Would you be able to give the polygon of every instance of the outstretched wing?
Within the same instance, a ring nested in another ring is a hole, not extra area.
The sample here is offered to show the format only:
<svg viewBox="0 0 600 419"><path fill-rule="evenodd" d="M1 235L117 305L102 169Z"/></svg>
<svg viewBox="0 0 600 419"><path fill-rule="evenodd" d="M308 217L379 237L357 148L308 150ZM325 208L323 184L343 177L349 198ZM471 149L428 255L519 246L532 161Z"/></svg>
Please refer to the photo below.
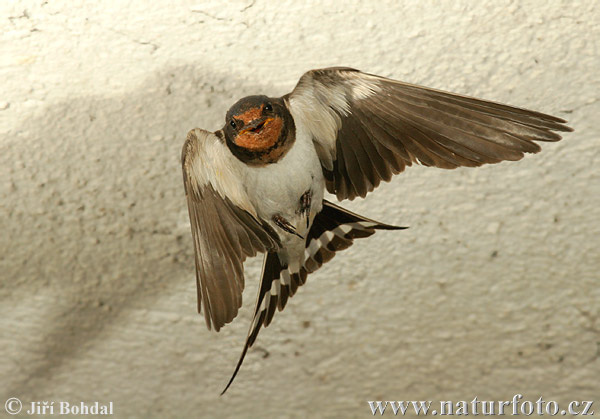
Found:
<svg viewBox="0 0 600 419"><path fill-rule="evenodd" d="M247 197L236 172L236 163L219 137L213 133L198 129L191 130L183 147L182 156L183 177L188 206L195 253L196 275L198 295L198 312L204 305L204 315L208 328L214 327L216 331L235 317L242 302L242 293L244 286L243 263L246 257L255 255L259 252L275 251L281 247L278 235L268 224L258 219Z"/></svg>
<svg viewBox="0 0 600 419"><path fill-rule="evenodd" d="M383 181L389 181L393 175L401 172L414 162L429 166L451 169L461 166L479 166L486 163L495 163L505 160L520 160L525 153L537 153L541 148L534 141L558 141L562 137L553 131L572 131L562 119L537 112L418 86L364 73L351 68L330 68L310 71L302 76L294 90L287 97L290 109L296 124L306 128L312 137L324 170L328 191L337 195L338 199L353 199L357 196L364 197Z"/></svg>

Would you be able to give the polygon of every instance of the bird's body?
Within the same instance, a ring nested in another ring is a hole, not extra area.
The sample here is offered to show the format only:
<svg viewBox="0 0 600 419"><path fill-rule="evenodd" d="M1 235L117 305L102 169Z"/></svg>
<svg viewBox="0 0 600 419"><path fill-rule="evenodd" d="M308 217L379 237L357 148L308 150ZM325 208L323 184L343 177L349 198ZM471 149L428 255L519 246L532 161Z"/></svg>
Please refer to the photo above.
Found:
<svg viewBox="0 0 600 419"><path fill-rule="evenodd" d="M225 127L213 133L196 128L189 133L182 154L183 173L194 242L198 291L198 309L204 311L207 326L217 330L236 316L242 301L244 259L259 252L266 254L254 316L243 351L229 386L239 369L247 350L254 342L261 327L270 324L276 309L282 310L306 277L332 258L336 252L350 246L355 238L368 237L379 229L400 229L352 213L324 199L325 190L335 194L339 200L363 197L381 183L415 163L449 169L519 159L526 153L541 150L535 141L558 141L561 137L553 131L570 131L562 119L536 112L412 85L346 68L333 68L306 72L292 92L280 98L249 96L238 101L227 113Z"/></svg>
<svg viewBox="0 0 600 419"><path fill-rule="evenodd" d="M305 132L296 130L296 138L288 153L275 163L260 167L246 166L244 175L251 202L256 209L258 217L265 220L272 220L275 215L280 215L292 225L298 234L284 234L280 236L282 247L280 253L283 263L288 263L298 270L304 253L305 239L310 225L316 214L321 211L325 185L321 165L310 137ZM310 210L306 213L301 212L301 197L308 192L311 196ZM277 228L274 222L270 221L273 228ZM306 216L310 217L307 224Z"/></svg>

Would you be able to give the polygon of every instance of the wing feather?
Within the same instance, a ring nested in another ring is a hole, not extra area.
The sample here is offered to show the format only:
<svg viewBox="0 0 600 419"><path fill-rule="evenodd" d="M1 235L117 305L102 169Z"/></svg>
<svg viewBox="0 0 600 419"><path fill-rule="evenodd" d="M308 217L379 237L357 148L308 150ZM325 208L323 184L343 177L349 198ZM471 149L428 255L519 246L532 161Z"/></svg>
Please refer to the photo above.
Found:
<svg viewBox="0 0 600 419"><path fill-rule="evenodd" d="M391 174L396 174L415 163L449 169L464 166L476 166L508 160L520 160L525 153L537 153L541 148L535 141L557 141L562 138L557 132L572 131L563 119L538 112L396 81L346 68L330 68L310 71L303 75L294 90L286 97L297 125L302 126L312 137L324 170L328 191L337 195L338 199L353 199L357 196L363 197L378 186L381 181L389 181Z"/></svg>
<svg viewBox="0 0 600 419"><path fill-rule="evenodd" d="M269 225L252 214L252 205L245 199L244 192L240 189L235 191L235 183L226 183L234 176L227 170L232 170L219 147L225 147L214 133L196 129L189 133L182 152L182 168L195 253L196 279L198 290L198 309L200 313L202 306L208 328L218 330L235 317L242 302L242 293L244 286L243 261L259 252L275 251L281 247L278 235Z"/></svg>

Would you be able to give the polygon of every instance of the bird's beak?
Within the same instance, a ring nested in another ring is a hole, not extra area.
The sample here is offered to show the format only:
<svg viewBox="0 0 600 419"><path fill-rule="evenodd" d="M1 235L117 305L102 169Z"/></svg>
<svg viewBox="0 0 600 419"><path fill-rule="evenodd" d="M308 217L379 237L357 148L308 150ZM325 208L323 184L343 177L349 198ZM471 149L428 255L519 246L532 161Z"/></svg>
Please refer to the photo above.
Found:
<svg viewBox="0 0 600 419"><path fill-rule="evenodd" d="M272 122L274 118L264 117L266 118L260 118L253 121L247 124L239 133L239 134L243 134L247 132L251 132L256 133L260 132L263 128L271 122Z"/></svg>

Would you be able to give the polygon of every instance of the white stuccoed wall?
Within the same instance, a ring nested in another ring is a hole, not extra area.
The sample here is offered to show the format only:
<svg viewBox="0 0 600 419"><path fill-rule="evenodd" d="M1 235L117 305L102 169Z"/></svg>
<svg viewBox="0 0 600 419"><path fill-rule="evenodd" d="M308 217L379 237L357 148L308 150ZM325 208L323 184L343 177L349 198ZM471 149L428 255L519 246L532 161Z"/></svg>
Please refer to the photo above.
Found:
<svg viewBox="0 0 600 419"><path fill-rule="evenodd" d="M520 392L526 400L596 400L595 411L600 413L600 100L600 7L596 1L410 1L313 3L292 1L182 2L26 2L4 0L0 5L0 325L0 409L8 396L28 401L114 401L116 417L370 417L369 400L508 400ZM519 162L455 171L413 167L362 201L342 204L372 218L412 228L399 232L381 232L354 245L315 274L260 336L228 394L218 397L237 361L250 319L261 263L259 257L246 263L245 305L235 322L218 333L208 332L197 312L192 246L180 170L180 149L189 128L220 129L227 108L242 96L258 93L281 95L291 90L304 70L344 64L393 78L539 110L568 119L576 132Z"/></svg>

